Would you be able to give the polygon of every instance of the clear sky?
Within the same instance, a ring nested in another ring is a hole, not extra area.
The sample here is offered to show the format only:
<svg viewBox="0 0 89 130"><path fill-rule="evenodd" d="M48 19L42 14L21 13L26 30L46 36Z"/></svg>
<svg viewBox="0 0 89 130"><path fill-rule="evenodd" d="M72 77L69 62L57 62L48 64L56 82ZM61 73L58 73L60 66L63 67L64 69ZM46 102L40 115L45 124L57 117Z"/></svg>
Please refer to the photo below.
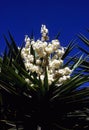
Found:
<svg viewBox="0 0 89 130"><path fill-rule="evenodd" d="M67 45L69 41L73 39L77 33L82 32L83 32L87 29L85 28L89 28L89 0L0 0L0 52L1 52L5 45L3 38L3 33L8 36L8 30L11 32L14 37L14 38L18 44L21 44L24 39L24 35L28 34L29 36L31 33L33 29L34 33L34 34L36 38L39 38L40 36L40 28L41 24L46 24L49 30L49 34L51 37L52 38L59 32L61 32L60 39L60 40L63 45Z"/></svg>
<svg viewBox="0 0 89 130"><path fill-rule="evenodd" d="M82 32L86 33L86 28L89 28L89 0L0 0L0 55L1 53L5 47L5 44L3 36L4 33L7 37L8 35L8 30L11 32L14 37L15 40L20 46L23 41L26 34L30 36L30 35L33 30L36 39L40 37L40 30L41 24L46 24L48 29L49 29L49 35L51 38L51 39L59 32L61 32L60 39L61 44L64 46L66 46L71 40L75 38L75 35L79 33L79 32L84 33Z"/></svg>
<svg viewBox="0 0 89 130"><path fill-rule="evenodd" d="M83 32L87 29L85 28L89 28L89 0L0 0L0 52L2 51L5 45L3 38L3 34L7 35L8 37L8 30L11 32L15 39L18 44L21 44L24 39L24 35L28 34L29 36L33 30L36 38L39 38L40 36L40 30L41 24L46 24L49 30L49 34L51 37L52 38L59 32L61 32L60 39L62 45L67 45L69 41L73 39L77 33L78 34L79 32Z"/></svg>

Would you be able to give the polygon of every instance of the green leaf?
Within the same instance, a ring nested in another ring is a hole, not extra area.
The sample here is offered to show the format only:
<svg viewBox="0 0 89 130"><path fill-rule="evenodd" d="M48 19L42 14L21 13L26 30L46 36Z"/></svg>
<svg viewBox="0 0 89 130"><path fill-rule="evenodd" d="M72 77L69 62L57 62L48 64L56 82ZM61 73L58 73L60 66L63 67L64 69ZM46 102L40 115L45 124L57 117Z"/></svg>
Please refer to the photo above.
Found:
<svg viewBox="0 0 89 130"><path fill-rule="evenodd" d="M80 33L78 36L89 48L89 41L84 35Z"/></svg>
<svg viewBox="0 0 89 130"><path fill-rule="evenodd" d="M23 68L15 62L13 62L13 63L19 72L21 72L20 76L21 75L24 76L24 77L29 79L34 85L38 85L39 87L39 81L36 76L36 75L33 74L35 73L28 74L28 72ZM33 88L34 90L36 89L34 88ZM35 78L32 78L33 77Z"/></svg>
<svg viewBox="0 0 89 130"><path fill-rule="evenodd" d="M10 39L11 39L11 43L13 48L15 51L15 53L18 53L18 49L16 44L10 32L8 31Z"/></svg>
<svg viewBox="0 0 89 130"><path fill-rule="evenodd" d="M34 64L36 64L36 59L35 52L31 44L30 52L34 57Z"/></svg>
<svg viewBox="0 0 89 130"><path fill-rule="evenodd" d="M73 91L74 91L79 87L89 80L87 76L84 76L84 77L80 74L75 76L74 76L67 82L63 85L62 86L60 90L60 94L63 94L64 92L64 96L67 92L67 94Z"/></svg>
<svg viewBox="0 0 89 130"><path fill-rule="evenodd" d="M64 67L69 66L69 63L70 65L73 60L74 62L74 58L75 60L77 56L78 57L79 52L72 57L69 56L67 59L66 63L62 66Z"/></svg>
<svg viewBox="0 0 89 130"><path fill-rule="evenodd" d="M49 90L48 77L47 66L45 69L45 73L44 82L44 87L47 92Z"/></svg>
<svg viewBox="0 0 89 130"><path fill-rule="evenodd" d="M81 51L88 55L89 55L89 52L83 48L79 46L77 46Z"/></svg>
<svg viewBox="0 0 89 130"><path fill-rule="evenodd" d="M7 93L12 94L18 95L18 94L14 88L9 84L6 83L2 81L0 81L0 85L1 89L5 90Z"/></svg>
<svg viewBox="0 0 89 130"><path fill-rule="evenodd" d="M45 91L45 89L41 80L40 75L39 77L39 87L43 95L44 95Z"/></svg>
<svg viewBox="0 0 89 130"><path fill-rule="evenodd" d="M60 32L58 32L58 33L55 37L55 39L58 39L60 35Z"/></svg>
<svg viewBox="0 0 89 130"><path fill-rule="evenodd" d="M73 71L77 68L79 67L82 62L83 55L77 60L79 61L76 61L72 67L72 71Z"/></svg>
<svg viewBox="0 0 89 130"><path fill-rule="evenodd" d="M72 40L68 45L66 50L63 56L62 57L63 61L65 59L75 46L75 40Z"/></svg>

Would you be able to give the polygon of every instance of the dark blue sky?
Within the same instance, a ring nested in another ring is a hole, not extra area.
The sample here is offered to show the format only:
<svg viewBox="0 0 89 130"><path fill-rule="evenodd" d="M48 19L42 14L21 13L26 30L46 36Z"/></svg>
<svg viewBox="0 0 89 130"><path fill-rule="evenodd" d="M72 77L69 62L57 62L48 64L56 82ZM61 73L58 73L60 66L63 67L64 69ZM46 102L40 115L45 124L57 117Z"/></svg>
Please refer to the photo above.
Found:
<svg viewBox="0 0 89 130"><path fill-rule="evenodd" d="M41 0L0 0L0 51L1 53L4 47L5 47L5 43L3 39L3 32L7 37L8 35L8 30L11 32L14 37L14 38L19 45L21 44L24 39L24 35L28 34L29 36L31 33L33 29L34 33L34 34L36 38L39 38L40 36L40 28L41 24L46 24L49 30L49 34L51 37L52 39L59 31L61 32L60 39L62 45L67 45L70 40L73 39L74 39L75 35L80 32L86 32L86 28L89 28L89 0L43 0L45 1Z"/></svg>
<svg viewBox="0 0 89 130"><path fill-rule="evenodd" d="M89 0L0 0L0 54L2 53L5 47L5 42L3 36L4 33L7 37L8 35L8 30L11 32L14 37L15 40L20 46L24 39L24 37L27 33L30 37L31 32L34 31L35 38L39 38L40 36L40 30L41 24L46 24L49 30L49 35L51 38L51 39L59 32L61 32L60 39L61 44L64 46L65 46L71 41L69 40L75 39L75 35L79 33L80 32L86 34L86 28L89 28ZM81 45L83 46L82 42Z"/></svg>

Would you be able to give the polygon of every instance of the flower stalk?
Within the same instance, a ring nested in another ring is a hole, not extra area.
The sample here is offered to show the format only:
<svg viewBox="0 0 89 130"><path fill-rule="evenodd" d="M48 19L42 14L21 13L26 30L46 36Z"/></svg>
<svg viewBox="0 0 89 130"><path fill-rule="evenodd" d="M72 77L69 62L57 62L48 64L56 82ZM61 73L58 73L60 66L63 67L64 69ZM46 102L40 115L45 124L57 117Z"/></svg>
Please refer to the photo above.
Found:
<svg viewBox="0 0 89 130"><path fill-rule="evenodd" d="M22 49L21 54L24 61L24 62L26 69L29 73L30 74L35 72L37 75L38 80L40 75L40 78L43 84L44 84L45 75L45 71L47 71L48 77L48 84L49 86L53 84L52 83L59 77L59 79L57 83L58 84L62 84L67 80L70 78L71 70L69 67L64 67L63 69L63 62L62 57L65 52L64 49L64 47L61 47L60 43L58 39L55 39L50 42L47 40L49 39L48 32L48 28L47 30L46 25L42 25L41 29L41 33L42 35L41 40L39 39L35 41L34 39L30 39L26 34L25 40L25 44L26 43L24 48ZM27 79L26 80L27 82Z"/></svg>

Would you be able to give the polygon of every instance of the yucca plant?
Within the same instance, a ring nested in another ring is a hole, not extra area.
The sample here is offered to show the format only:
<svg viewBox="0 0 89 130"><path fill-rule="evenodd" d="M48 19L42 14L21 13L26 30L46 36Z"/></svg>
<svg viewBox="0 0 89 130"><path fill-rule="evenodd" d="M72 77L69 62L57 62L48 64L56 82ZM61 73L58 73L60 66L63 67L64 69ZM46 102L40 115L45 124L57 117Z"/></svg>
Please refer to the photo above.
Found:
<svg viewBox="0 0 89 130"><path fill-rule="evenodd" d="M86 70L86 71L89 75L89 39L85 36L83 34L79 34L78 37L83 43L84 45L85 43L86 49L82 47L78 46L78 47L85 55L85 60L84 58L81 66L81 67Z"/></svg>
<svg viewBox="0 0 89 130"><path fill-rule="evenodd" d="M73 59L75 59L76 55L71 58L66 60L67 56L71 51L73 49L74 45L73 41L69 44L67 48L61 47L58 39L57 38L49 42L48 31L45 25L42 25L41 31L42 35L41 40L35 41L33 37L29 38L27 35L25 38L25 46L23 45L19 48L16 44L11 34L9 33L10 38L11 42L10 43L4 35L4 37L7 44L8 48L4 53L3 57L0 58L0 116L1 114L0 121L0 128L3 130L17 130L21 129L26 130L77 130L89 129L89 110L88 106L89 98L89 89L78 89L81 85L89 80L89 77L83 73L83 70L78 70L78 66L82 63L82 55L80 58L73 62ZM66 63L62 62L65 60L65 62Z"/></svg>

